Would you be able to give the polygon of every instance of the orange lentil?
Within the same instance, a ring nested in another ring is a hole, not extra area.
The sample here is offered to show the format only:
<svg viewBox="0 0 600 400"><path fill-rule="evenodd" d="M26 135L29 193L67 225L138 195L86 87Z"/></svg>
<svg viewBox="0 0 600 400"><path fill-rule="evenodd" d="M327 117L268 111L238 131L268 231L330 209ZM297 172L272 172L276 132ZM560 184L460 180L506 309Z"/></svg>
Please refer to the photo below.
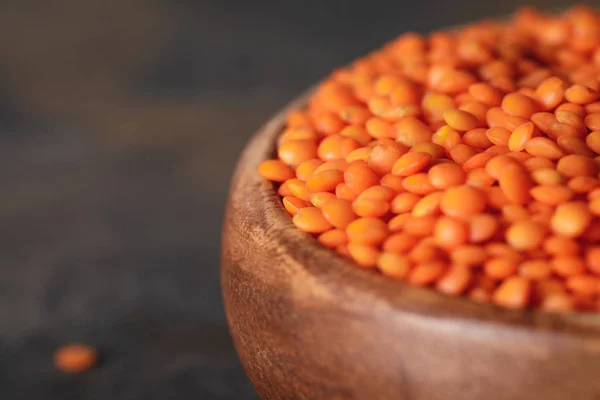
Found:
<svg viewBox="0 0 600 400"><path fill-rule="evenodd" d="M337 133L341 131L346 124L334 113L326 112L328 113L323 113L314 117L314 125L316 130L324 135L332 135Z"/></svg>
<svg viewBox="0 0 600 400"><path fill-rule="evenodd" d="M347 123L356 125L360 124L364 124L372 115L368 108L355 105L351 105L343 108L339 111L339 117Z"/></svg>
<svg viewBox="0 0 600 400"><path fill-rule="evenodd" d="M538 223L528 220L521 220L513 223L506 231L506 240L513 248L520 250L529 250L537 248L541 246L546 234L546 230L545 227Z"/></svg>
<svg viewBox="0 0 600 400"><path fill-rule="evenodd" d="M459 106L459 110L467 112L473 115L477 118L479 126L484 125L486 120L487 111L489 107L483 104L476 101L469 101Z"/></svg>
<svg viewBox="0 0 600 400"><path fill-rule="evenodd" d="M531 171L533 171L539 169L550 168L554 168L555 166L554 162L551 160L547 158L543 157L531 157L531 158L525 161L524 164L527 169Z"/></svg>
<svg viewBox="0 0 600 400"><path fill-rule="evenodd" d="M482 128L477 128L465 132L462 138L462 142L467 145L473 147L480 149L487 149L494 145L487 136L486 133L486 129Z"/></svg>
<svg viewBox="0 0 600 400"><path fill-rule="evenodd" d="M436 216L429 215L416 217L411 215L411 217L406 219L403 228L405 233L415 236L423 237L426 236L431 235L434 231L437 218Z"/></svg>
<svg viewBox="0 0 600 400"><path fill-rule="evenodd" d="M564 182L564 178L553 168L540 168L531 172L531 176L534 181L539 185L558 185Z"/></svg>
<svg viewBox="0 0 600 400"><path fill-rule="evenodd" d="M508 115L520 117L529 119L531 115L535 113L537 108L535 103L532 99L527 96L523 94L518 92L513 92L515 93L510 93L504 96L501 105L502 110Z"/></svg>
<svg viewBox="0 0 600 400"><path fill-rule="evenodd" d="M428 174L422 172L406 177L403 181L403 186L405 190L411 193L422 195L426 195L435 191L435 189L429 180Z"/></svg>
<svg viewBox="0 0 600 400"><path fill-rule="evenodd" d="M592 200L597 198L600 197L600 188L597 188L593 190L587 195L588 199Z"/></svg>
<svg viewBox="0 0 600 400"><path fill-rule="evenodd" d="M524 150L526 144L533 136L535 132L535 128L532 122L527 122L522 125L518 126L510 135L508 139L508 143L506 143L511 151L518 152Z"/></svg>
<svg viewBox="0 0 600 400"><path fill-rule="evenodd" d="M586 138L586 143L589 148L593 151L598 154L600 154L600 131L595 131L590 133L589 133Z"/></svg>
<svg viewBox="0 0 600 400"><path fill-rule="evenodd" d="M349 188L355 192L360 192L379 183L379 177L373 170L368 167L367 163L361 160L359 160L350 164L344 174L344 181Z"/></svg>
<svg viewBox="0 0 600 400"><path fill-rule="evenodd" d="M323 215L321 209L314 207L299 208L293 218L293 222L296 227L305 232L314 233L322 233L332 228L332 226Z"/></svg>
<svg viewBox="0 0 600 400"><path fill-rule="evenodd" d="M346 156L345 160L334 160L337 161L344 161L348 164L355 161L361 160L367 162L368 162L373 149L374 148L368 147L361 147L351 152Z"/></svg>
<svg viewBox="0 0 600 400"><path fill-rule="evenodd" d="M501 127L496 127L494 128L490 128L486 130L486 135L489 140L495 145L509 145L509 138L515 133L512 133L505 128ZM513 151L517 151L519 150L514 150L510 149Z"/></svg>
<svg viewBox="0 0 600 400"><path fill-rule="evenodd" d="M535 65L529 65L526 69L528 74L521 77L518 82L518 86L520 86L524 89L530 89L532 90L538 86L546 79L551 75L550 71L544 68L539 68ZM522 63L520 63L520 67L526 66Z"/></svg>
<svg viewBox="0 0 600 400"><path fill-rule="evenodd" d="M490 187L495 183L495 178L490 175L484 168L480 168L471 171L468 173L466 182L468 185L480 188Z"/></svg>
<svg viewBox="0 0 600 400"><path fill-rule="evenodd" d="M451 163L444 163L433 166L428 171L429 180L434 188L438 189L446 189L464 184L466 179L466 174L459 165Z"/></svg>
<svg viewBox="0 0 600 400"><path fill-rule="evenodd" d="M388 187L380 185L375 185L365 190L358 195L357 199L366 199L377 200L387 202L391 201L395 195L395 191Z"/></svg>
<svg viewBox="0 0 600 400"><path fill-rule="evenodd" d="M502 215L505 221L513 223L525 220L530 218L530 214L529 210L525 207L519 204L509 204L502 207Z"/></svg>
<svg viewBox="0 0 600 400"><path fill-rule="evenodd" d="M318 236L317 240L322 244L327 247L335 249L340 246L348 244L348 238L345 230L341 229L333 229L323 233Z"/></svg>
<svg viewBox="0 0 600 400"><path fill-rule="evenodd" d="M286 122L288 127L292 128L293 127L310 127L312 124L311 117L307 113L297 110L295 110L288 114Z"/></svg>
<svg viewBox="0 0 600 400"><path fill-rule="evenodd" d="M468 224L460 220L450 217L445 216L439 218L435 226L434 234L438 245L444 248L450 249L465 243L468 239L469 234L468 229Z"/></svg>
<svg viewBox="0 0 600 400"><path fill-rule="evenodd" d="M470 147L464 144L458 144L451 148L449 152L451 157L453 161L460 165L463 165L470 159L475 155L475 151Z"/></svg>
<svg viewBox="0 0 600 400"><path fill-rule="evenodd" d="M407 146L411 147L419 143L431 141L433 133L429 127L423 122L415 117L404 117L395 125L396 132L395 136L398 142Z"/></svg>
<svg viewBox="0 0 600 400"><path fill-rule="evenodd" d="M557 171L563 175L568 177L583 176L595 176L598 172L598 166L592 159L578 154L571 154L563 157L557 162Z"/></svg>
<svg viewBox="0 0 600 400"><path fill-rule="evenodd" d="M406 212L408 213L404 213L397 215L389 220L388 225L388 227L390 232L398 232L402 230L403 229L406 222L411 217L411 213Z"/></svg>
<svg viewBox="0 0 600 400"><path fill-rule="evenodd" d="M556 119L560 122L571 126L576 129L576 133L586 134L586 126L583 119L581 115L570 111L561 111L555 110L555 115Z"/></svg>
<svg viewBox="0 0 600 400"><path fill-rule="evenodd" d="M486 275L491 278L497 280L502 280L516 274L518 267L518 262L516 259L497 257L499 258L490 258L485 262L483 267Z"/></svg>
<svg viewBox="0 0 600 400"><path fill-rule="evenodd" d="M510 148L509 150L508 146L502 145L494 145L492 146L487 148L485 151L486 152L494 154L506 154L510 152Z"/></svg>
<svg viewBox="0 0 600 400"><path fill-rule="evenodd" d="M390 209L393 213L400 214L406 212L411 212L416 204L420 201L422 197L418 195L413 193L405 192L397 195L392 201L390 205Z"/></svg>
<svg viewBox="0 0 600 400"><path fill-rule="evenodd" d="M539 112L532 115L530 119L537 129L544 133L547 133L552 125L558 123L555 115L551 113L547 112Z"/></svg>
<svg viewBox="0 0 600 400"><path fill-rule="evenodd" d="M326 202L321 208L322 215L326 219L328 223L337 228L343 229L347 227L356 217L354 212L352 203L350 201L341 199L334 199Z"/></svg>
<svg viewBox="0 0 600 400"><path fill-rule="evenodd" d="M427 92L424 96L422 100L421 105L424 111L426 117L430 120L441 120L443 119L442 115L445 110L455 107L455 102L452 97L442 94L437 93Z"/></svg>
<svg viewBox="0 0 600 400"><path fill-rule="evenodd" d="M410 151L417 152L421 152L425 153L430 154L433 160L437 160L445 156L446 151L442 146L434 143L428 142L423 142L425 143L420 143L414 146Z"/></svg>
<svg viewBox="0 0 600 400"><path fill-rule="evenodd" d="M553 184L549 185L542 185L533 187L530 191L531 196L536 200L542 203L550 205L557 205L566 202L570 200L575 196L575 192L573 192L569 187L562 185Z"/></svg>
<svg viewBox="0 0 600 400"><path fill-rule="evenodd" d="M340 135L344 137L351 138L357 141L360 145L364 146L368 144L372 139L372 138L362 126L354 125L349 125L340 131Z"/></svg>
<svg viewBox="0 0 600 400"><path fill-rule="evenodd" d="M600 61L600 14L588 8L576 7L560 16L522 11L510 22L484 22L450 33L436 32L429 37L408 33L344 68L338 68L319 86L305 108L290 112L276 141L276 158L258 164L259 175L273 182L284 207L299 229L313 234L321 244L363 266L412 285L427 286L449 295L464 295L472 300L512 308L535 307L552 312L580 310L600 312L600 147L600 83L597 78Z"/></svg>
<svg viewBox="0 0 600 400"><path fill-rule="evenodd" d="M323 164L323 161L319 159L311 159L303 162L298 165L296 169L296 177L301 180L308 181L311 177L314 172L319 166Z"/></svg>
<svg viewBox="0 0 600 400"><path fill-rule="evenodd" d="M498 106L501 104L502 98L501 94L492 86L487 83L481 82L470 84L468 89L468 93L476 100L482 103L486 104L490 106Z"/></svg>
<svg viewBox="0 0 600 400"><path fill-rule="evenodd" d="M508 165L518 164L516 163L518 162L511 158L506 155L497 155L488 161L485 167L486 172L488 172L494 179L499 179L501 175L505 170Z"/></svg>
<svg viewBox="0 0 600 400"><path fill-rule="evenodd" d="M318 166L312 173L311 175L312 177L312 174L317 174L327 170L338 170L345 171L347 168L349 164L346 160L340 159L337 160L327 161ZM304 180L299 175L298 178Z"/></svg>
<svg viewBox="0 0 600 400"><path fill-rule="evenodd" d="M293 169L289 166L283 162L279 160L266 160L261 163L259 167L259 173L266 179L276 182L283 182L287 180L291 179L295 177L295 173Z"/></svg>
<svg viewBox="0 0 600 400"><path fill-rule="evenodd" d="M530 198L529 190L533 185L531 178L527 170L519 164L511 163L506 165L505 169L502 171L498 181L502 191L510 202L521 204L526 203Z"/></svg>
<svg viewBox="0 0 600 400"><path fill-rule="evenodd" d="M454 217L467 219L472 215L481 213L485 208L485 196L479 189L464 185L463 186L453 187L446 190L441 200L440 208L447 215Z"/></svg>
<svg viewBox="0 0 600 400"><path fill-rule="evenodd" d="M493 295L493 301L497 304L509 308L523 308L527 306L530 300L532 290L530 281L528 279L521 277L515 276L507 279L497 288Z"/></svg>
<svg viewBox="0 0 600 400"><path fill-rule="evenodd" d="M288 165L297 165L307 160L312 159L317 157L317 145L316 141L309 139L304 139L300 140L292 140L284 142L279 146L278 153L279 158Z"/></svg>
<svg viewBox="0 0 600 400"><path fill-rule="evenodd" d="M447 269L447 265L441 261L430 261L432 262L427 262L416 265L410 272L408 276L408 281L411 285L420 286L425 286L430 284L434 282L444 275Z"/></svg>
<svg viewBox="0 0 600 400"><path fill-rule="evenodd" d="M412 215L417 217L431 215L437 215L440 210L440 202L444 192L433 192L419 200L414 206L412 211Z"/></svg>
<svg viewBox="0 0 600 400"><path fill-rule="evenodd" d="M462 164L459 163L459 165L462 165L464 171L468 172L477 169L482 168L486 166L488 161L495 157L496 155L492 153L488 152L483 152L485 153L481 153L473 155L465 162Z"/></svg>
<svg viewBox="0 0 600 400"><path fill-rule="evenodd" d="M394 138L394 132L393 125L387 121L381 118L373 117L366 121L365 126L366 130L372 137L376 139L383 138Z"/></svg>
<svg viewBox="0 0 600 400"><path fill-rule="evenodd" d="M398 279L402 280L406 278L411 271L412 265L408 258L402 255L392 252L384 252L379 255L377 262L377 266L380 271L385 275L389 277L394 279Z"/></svg>
<svg viewBox="0 0 600 400"><path fill-rule="evenodd" d="M310 199L311 192L306 186L305 182L298 179L291 179L285 182L288 184L290 194L304 201L308 202Z"/></svg>
<svg viewBox="0 0 600 400"><path fill-rule="evenodd" d="M468 72L459 70L449 66L435 65L430 68L427 79L428 86L433 90L444 93L451 94L461 93L469 89L467 88L476 81L475 77Z"/></svg>
<svg viewBox="0 0 600 400"><path fill-rule="evenodd" d="M568 181L567 186L576 193L581 194L590 192L594 189L600 186L600 182L597 178L588 176L577 176L572 178ZM591 207L591 201L590 204Z"/></svg>
<svg viewBox="0 0 600 400"><path fill-rule="evenodd" d="M86 344L71 343L63 345L55 351L53 356L54 364L60 371L71 374L76 374L84 372L92 368L97 362L97 350L93 347Z"/></svg>
<svg viewBox="0 0 600 400"><path fill-rule="evenodd" d="M296 198L292 196L285 196L287 197L283 197L282 202L285 208L288 212L291 215L295 215L299 209L303 208L308 206L306 202L300 199Z"/></svg>
<svg viewBox="0 0 600 400"><path fill-rule="evenodd" d="M597 294L600 289L600 279L594 276L585 274L570 276L566 281L566 287L573 292L585 295L593 295Z"/></svg>
<svg viewBox="0 0 600 400"><path fill-rule="evenodd" d="M536 97L541 105L547 110L553 109L563 101L565 93L566 85L564 81L557 77L549 77L549 78L540 83L535 92Z"/></svg>
<svg viewBox="0 0 600 400"><path fill-rule="evenodd" d="M346 200L350 201L354 201L358 196L358 194L352 190L344 183L340 183L336 188L335 191L335 195L337 198Z"/></svg>
<svg viewBox="0 0 600 400"><path fill-rule="evenodd" d="M404 156L394 148L390 146L383 144L379 144L372 149L369 156L368 161L368 166L379 175L384 175L391 172L393 167L399 158L404 157Z"/></svg>
<svg viewBox="0 0 600 400"><path fill-rule="evenodd" d="M564 95L566 100L572 103L585 105L593 102L597 100L600 96L598 92L585 86L579 84L575 84L565 89Z"/></svg>
<svg viewBox="0 0 600 400"><path fill-rule="evenodd" d="M282 197L289 196L293 196L293 195L289 187L289 183L291 180L292 179L288 180L287 180L281 184L277 191L277 194Z"/></svg>
<svg viewBox="0 0 600 400"><path fill-rule="evenodd" d="M340 135L336 134L325 137L318 146L317 151L318 157L325 161L336 160L343 160L353 151L361 147L357 141L351 138L346 138Z"/></svg>
<svg viewBox="0 0 600 400"><path fill-rule="evenodd" d="M487 202L490 208L500 210L505 206L511 203L502 189L498 186L493 186L486 189L487 198Z"/></svg>
<svg viewBox="0 0 600 400"><path fill-rule="evenodd" d="M564 135L557 138L557 144L567 153L576 154L588 157L594 157L594 152L590 150L586 144L582 139L576 137Z"/></svg>
<svg viewBox="0 0 600 400"><path fill-rule="evenodd" d="M533 137L525 142L525 150L531 155L535 157L544 157L550 159L557 159L561 158L564 154L563 150L552 140L548 138L544 137Z"/></svg>
<svg viewBox="0 0 600 400"><path fill-rule="evenodd" d="M314 141L318 139L319 135L312 129L308 127L298 127L296 128L289 128L282 133L279 139L279 143L280 145L287 142L291 141L300 140L310 140Z"/></svg>
<svg viewBox="0 0 600 400"><path fill-rule="evenodd" d="M432 156L428 153L416 151L412 151L405 154L398 158L396 162L394 163L391 171L393 175L404 176L409 176L421 171L427 166L432 159Z"/></svg>
<svg viewBox="0 0 600 400"><path fill-rule="evenodd" d="M362 244L373 245L378 245L384 242L389 232L387 224L380 219L376 218L358 218L350 223L347 227L346 230L350 242L354 242Z"/></svg>
<svg viewBox="0 0 600 400"><path fill-rule="evenodd" d="M555 108L555 114L564 111L569 112L575 114L583 119L585 117L586 113L590 113L595 111L586 111L586 108L578 104L570 103L564 103ZM600 105L600 103L593 103L585 107L594 106L594 104ZM560 122L566 122L565 120ZM600 110L600 108L597 109Z"/></svg>
<svg viewBox="0 0 600 400"><path fill-rule="evenodd" d="M583 273L585 270L585 264L581 258L575 256L569 255L558 255L552 259L551 262L552 269L554 273L562 277L567 277L577 275Z"/></svg>
<svg viewBox="0 0 600 400"><path fill-rule="evenodd" d="M518 162L522 165L528 160L533 157L528 154L524 152L513 152L509 150L507 153L505 153L507 157L509 157Z"/></svg>
<svg viewBox="0 0 600 400"><path fill-rule="evenodd" d="M477 128L480 124L477 118L472 114L466 111L458 109L448 109L443 112L443 118L445 123L452 128L461 131L466 131Z"/></svg>
<svg viewBox="0 0 600 400"><path fill-rule="evenodd" d="M485 247L486 252L493 258L501 258L510 260L519 263L522 261L522 257L521 253L509 245L505 243L501 242L489 242Z"/></svg>
<svg viewBox="0 0 600 400"><path fill-rule="evenodd" d="M356 199L352 204L352 209L358 216L363 217L381 217L386 214L389 210L389 203L380 200L370 199Z"/></svg>
<svg viewBox="0 0 600 400"><path fill-rule="evenodd" d="M467 244L463 244L458 246L453 249L450 254L450 258L453 263L471 266L477 266L482 264L487 258L487 254L485 250L480 246Z"/></svg>
<svg viewBox="0 0 600 400"><path fill-rule="evenodd" d="M432 143L437 144L443 147L447 150L451 149L455 146L461 143L461 137L459 133L448 125L443 125L433 134L431 139Z"/></svg>
<svg viewBox="0 0 600 400"><path fill-rule="evenodd" d="M472 270L468 267L460 264L452 265L448 270L437 282L436 287L438 291L448 295L459 295L467 289L473 278Z"/></svg>
<svg viewBox="0 0 600 400"><path fill-rule="evenodd" d="M380 181L381 185L389 188L396 192L400 192L405 190L404 189L402 185L403 178L391 174L387 174L382 177Z"/></svg>
<svg viewBox="0 0 600 400"><path fill-rule="evenodd" d="M521 263L518 267L518 275L533 281L539 281L544 280L550 278L552 273L552 269L549 262L545 260L529 260Z"/></svg>
<svg viewBox="0 0 600 400"><path fill-rule="evenodd" d="M376 267L378 259L380 255L380 251L376 247L366 244L355 243L351 241L347 246L348 252L350 256L355 262L358 265L364 268L372 268Z"/></svg>
<svg viewBox="0 0 600 400"><path fill-rule="evenodd" d="M338 184L342 183L344 180L344 172L340 170L334 169L323 171L317 174L313 174L311 178L306 182L306 187L311 193L320 192L325 192L334 191Z"/></svg>
<svg viewBox="0 0 600 400"><path fill-rule="evenodd" d="M396 233L389 236L383 244L383 250L387 252L393 252L403 254L407 253L410 250L416 245L419 239L415 236L410 235L404 232Z"/></svg>

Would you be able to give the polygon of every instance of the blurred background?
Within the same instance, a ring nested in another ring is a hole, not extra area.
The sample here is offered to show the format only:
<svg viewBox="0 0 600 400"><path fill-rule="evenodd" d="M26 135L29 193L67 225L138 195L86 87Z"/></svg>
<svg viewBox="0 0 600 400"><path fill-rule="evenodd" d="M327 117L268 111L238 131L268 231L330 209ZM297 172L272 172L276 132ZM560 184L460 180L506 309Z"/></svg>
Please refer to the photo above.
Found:
<svg viewBox="0 0 600 400"><path fill-rule="evenodd" d="M196 0L57 0L53 1L5 0L0 3L0 250L0 394L6 399L257 399L231 346L219 291L219 257L220 227L230 178L237 156L253 132L283 104L338 65L343 64L407 30L426 31L479 18L506 14L518 7L519 1L453 0L288 1ZM96 368L76 377L55 371L51 356L56 347L73 340L97 346L103 358ZM548 9L569 5L570 1L529 1Z"/></svg>

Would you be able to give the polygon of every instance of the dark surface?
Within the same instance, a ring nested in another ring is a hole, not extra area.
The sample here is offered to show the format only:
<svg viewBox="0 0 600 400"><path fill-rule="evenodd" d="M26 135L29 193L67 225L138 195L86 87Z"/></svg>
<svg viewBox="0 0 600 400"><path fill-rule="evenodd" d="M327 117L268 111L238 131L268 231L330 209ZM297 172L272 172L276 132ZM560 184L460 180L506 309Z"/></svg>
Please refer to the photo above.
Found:
<svg viewBox="0 0 600 400"><path fill-rule="evenodd" d="M248 138L277 108L335 66L348 61L406 29L425 30L510 11L518 1L494 2L456 1L421 1L408 6L399 1L308 1L291 3L280 1L84 1L66 0L47 2L17 0L0 2L0 181L3 189L0 201L0 322L0 390L4 398L73 399L256 399L232 348L222 309L218 278L220 224L232 166ZM99 367L81 376L68 377L52 369L52 351L62 343L75 340L97 345L104 356ZM548 7L569 2L547 1Z"/></svg>

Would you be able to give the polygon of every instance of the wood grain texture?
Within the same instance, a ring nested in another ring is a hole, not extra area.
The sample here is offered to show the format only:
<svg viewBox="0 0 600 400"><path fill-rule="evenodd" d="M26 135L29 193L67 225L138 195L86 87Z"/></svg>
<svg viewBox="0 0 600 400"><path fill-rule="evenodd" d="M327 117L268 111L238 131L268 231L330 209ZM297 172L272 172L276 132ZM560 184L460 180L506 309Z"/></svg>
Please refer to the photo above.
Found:
<svg viewBox="0 0 600 400"><path fill-rule="evenodd" d="M600 382L595 373L600 369L600 317L590 314L551 315L535 311L514 311L444 296L429 290L410 287L388 279L372 271L363 270L318 244L316 240L295 228L276 195L272 185L257 174L257 164L273 155L275 138L282 129L287 111L305 103L309 92L295 101L264 126L251 141L242 155L233 178L223 232L222 265L222 287L228 321L238 353L250 378L263 399L425 400L444 399L478 400L485 399L527 400L600 399Z"/></svg>

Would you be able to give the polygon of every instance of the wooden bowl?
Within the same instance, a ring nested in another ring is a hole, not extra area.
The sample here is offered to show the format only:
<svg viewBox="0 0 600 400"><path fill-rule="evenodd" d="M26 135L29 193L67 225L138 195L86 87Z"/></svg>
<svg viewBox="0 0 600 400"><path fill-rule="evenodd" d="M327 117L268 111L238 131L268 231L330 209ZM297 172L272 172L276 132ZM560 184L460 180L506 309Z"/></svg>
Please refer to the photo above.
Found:
<svg viewBox="0 0 600 400"><path fill-rule="evenodd" d="M372 270L364 270L323 247L312 237L295 228L270 183L257 173L258 163L273 156L277 135L282 131L288 110L306 105L308 93L296 100L268 122L249 143L239 162L233 179L223 232L222 263L222 287L228 321L239 356L254 386L263 399L416 400L488 400L493 399L522 400L600 400L600 328L600 316L582 313L550 314L534 311L514 311L442 295L430 290L411 287L385 277Z"/></svg>

